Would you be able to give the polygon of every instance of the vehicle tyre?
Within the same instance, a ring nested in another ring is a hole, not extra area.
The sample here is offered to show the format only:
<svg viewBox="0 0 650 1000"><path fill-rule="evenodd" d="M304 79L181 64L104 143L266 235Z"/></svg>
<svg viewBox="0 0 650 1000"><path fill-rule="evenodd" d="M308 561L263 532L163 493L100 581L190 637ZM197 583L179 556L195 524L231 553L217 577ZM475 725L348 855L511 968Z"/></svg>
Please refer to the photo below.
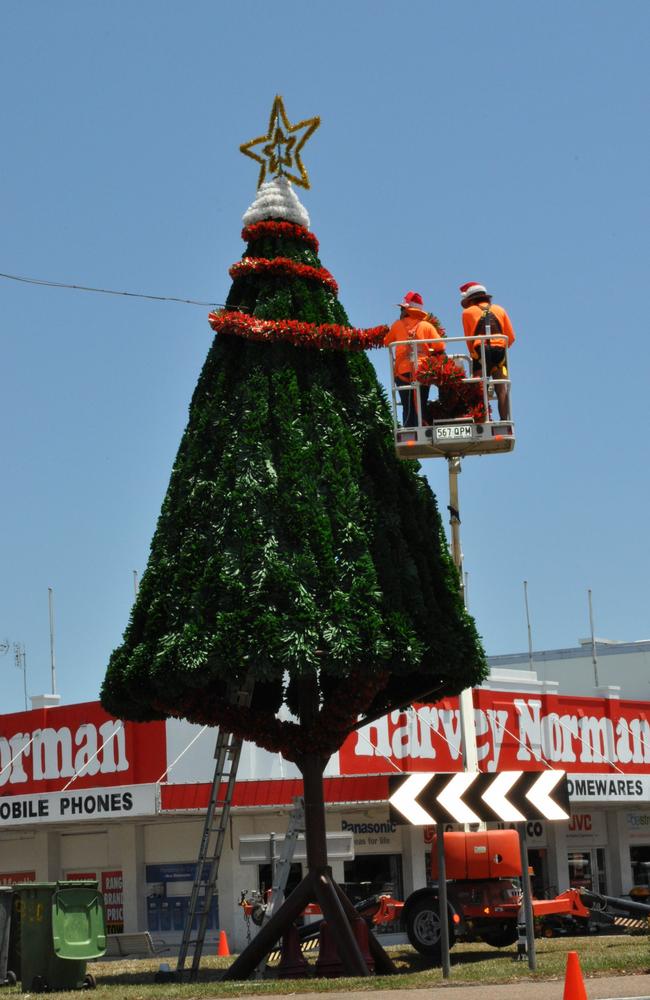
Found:
<svg viewBox="0 0 650 1000"><path fill-rule="evenodd" d="M480 935L482 941L492 947L501 948L507 947L513 944L517 941L517 926L515 921L504 921L500 923L495 922L494 926L481 930Z"/></svg>
<svg viewBox="0 0 650 1000"><path fill-rule="evenodd" d="M433 959L434 963L441 963L441 927L438 901L437 897L432 895L423 897L417 900L409 907L405 918L408 938L412 946L421 953ZM454 941L453 930L450 925L449 943L452 948Z"/></svg>

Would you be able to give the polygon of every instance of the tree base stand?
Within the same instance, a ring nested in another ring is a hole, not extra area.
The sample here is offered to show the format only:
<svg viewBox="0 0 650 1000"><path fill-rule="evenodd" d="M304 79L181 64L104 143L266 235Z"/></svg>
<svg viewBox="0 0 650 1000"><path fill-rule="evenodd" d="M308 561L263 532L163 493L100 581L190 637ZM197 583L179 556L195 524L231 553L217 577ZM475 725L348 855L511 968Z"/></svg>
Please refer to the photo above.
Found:
<svg viewBox="0 0 650 1000"><path fill-rule="evenodd" d="M346 975L368 977L370 973L352 928L352 921L358 918L358 914L344 892L333 880L327 861L327 852L323 784L323 772L326 761L317 755L306 755L298 762L303 774L305 814L305 836L307 852L308 873L225 973L224 980L243 980L250 976L288 930L309 903L318 903L328 924ZM397 972L391 959L374 936L369 934L369 948L377 972L388 974Z"/></svg>
<svg viewBox="0 0 650 1000"><path fill-rule="evenodd" d="M309 872L280 908L262 928L225 973L222 980L243 980L249 978L310 902L318 902L335 942L346 975L368 977L370 973L352 929L351 920L358 918L358 914L344 892L333 880L329 868ZM377 972L388 974L397 972L392 961L374 935L369 934L369 948Z"/></svg>

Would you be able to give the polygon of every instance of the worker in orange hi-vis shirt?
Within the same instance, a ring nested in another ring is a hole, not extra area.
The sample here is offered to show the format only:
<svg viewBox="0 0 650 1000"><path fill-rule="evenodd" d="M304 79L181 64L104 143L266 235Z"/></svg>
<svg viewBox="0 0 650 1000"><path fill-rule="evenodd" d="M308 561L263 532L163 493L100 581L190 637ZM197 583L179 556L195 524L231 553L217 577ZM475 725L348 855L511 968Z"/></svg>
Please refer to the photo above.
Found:
<svg viewBox="0 0 650 1000"><path fill-rule="evenodd" d="M509 316L504 308L492 302L492 296L483 285L476 282L468 282L460 286L463 328L472 360L472 372L474 376L482 374L480 342L477 338L486 334L486 323L490 325L490 340L485 342L485 354L487 373L497 379L508 379L508 373L505 361L505 348L511 346L515 340L515 333ZM497 398L500 419L504 420L509 419L508 394L508 386L502 382L494 385Z"/></svg>
<svg viewBox="0 0 650 1000"><path fill-rule="evenodd" d="M402 341L429 341L429 343L416 346L409 343L401 344L394 349L394 377L396 385L411 386L416 379L416 373L420 360L428 354L444 352L444 342L440 334L433 324L428 321L421 294L410 290L398 305L401 317L393 323L384 341L385 345ZM403 427L417 426L425 423L423 418L429 393L430 386L419 385L419 412L415 389L398 389L403 411Z"/></svg>

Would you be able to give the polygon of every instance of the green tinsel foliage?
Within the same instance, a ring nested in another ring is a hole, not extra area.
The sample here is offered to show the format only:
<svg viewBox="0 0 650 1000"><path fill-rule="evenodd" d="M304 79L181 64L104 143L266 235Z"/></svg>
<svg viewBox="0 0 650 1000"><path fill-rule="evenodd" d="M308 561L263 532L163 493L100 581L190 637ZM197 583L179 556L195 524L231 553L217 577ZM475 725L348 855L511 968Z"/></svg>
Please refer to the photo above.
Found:
<svg viewBox="0 0 650 1000"><path fill-rule="evenodd" d="M239 310L263 319L292 319L313 323L322 323L350 325L345 311L335 294L316 280L295 277L289 278L283 274L272 275L248 274L234 279L226 304L227 308ZM316 268L322 267L320 259L310 246L299 239L267 236L250 242L242 258L253 257L271 260L281 256Z"/></svg>
<svg viewBox="0 0 650 1000"><path fill-rule="evenodd" d="M415 463L395 458L388 403L365 354L259 343L221 333L214 340L191 402L190 413L124 642L111 657L101 696L103 705L116 716L143 721L177 714L201 722L237 724L228 705L233 691L251 675L257 683L251 711L240 715L240 734L293 760L304 750L296 724L276 721L278 711L300 713L300 679L317 677L320 716L310 724L309 741L326 755L338 748L360 712L393 707L434 690L439 698L481 682L487 669L474 624L460 601L457 571L450 558L434 496ZM255 314L331 322L321 287L302 279L272 280L252 275L234 282L228 304L237 309L241 293ZM260 242L283 257L294 251L296 241L278 240Z"/></svg>
<svg viewBox="0 0 650 1000"><path fill-rule="evenodd" d="M286 257L301 263L315 267L322 266L317 254L309 244L298 238L291 238L276 236L266 236L249 242L242 257L253 257L271 259L279 257Z"/></svg>

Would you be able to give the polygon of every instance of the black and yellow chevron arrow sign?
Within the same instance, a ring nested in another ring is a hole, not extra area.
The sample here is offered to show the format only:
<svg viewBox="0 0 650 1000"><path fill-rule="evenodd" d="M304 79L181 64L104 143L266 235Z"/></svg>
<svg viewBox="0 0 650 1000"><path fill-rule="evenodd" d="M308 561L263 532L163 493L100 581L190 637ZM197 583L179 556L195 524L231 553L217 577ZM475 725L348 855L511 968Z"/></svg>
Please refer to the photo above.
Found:
<svg viewBox="0 0 650 1000"><path fill-rule="evenodd" d="M389 778L390 819L397 824L428 825L441 822L467 824L493 821L520 822L540 819L556 821L569 819L569 797L565 771L547 769L543 771L506 771L495 774L480 772L441 773L423 772Z"/></svg>

